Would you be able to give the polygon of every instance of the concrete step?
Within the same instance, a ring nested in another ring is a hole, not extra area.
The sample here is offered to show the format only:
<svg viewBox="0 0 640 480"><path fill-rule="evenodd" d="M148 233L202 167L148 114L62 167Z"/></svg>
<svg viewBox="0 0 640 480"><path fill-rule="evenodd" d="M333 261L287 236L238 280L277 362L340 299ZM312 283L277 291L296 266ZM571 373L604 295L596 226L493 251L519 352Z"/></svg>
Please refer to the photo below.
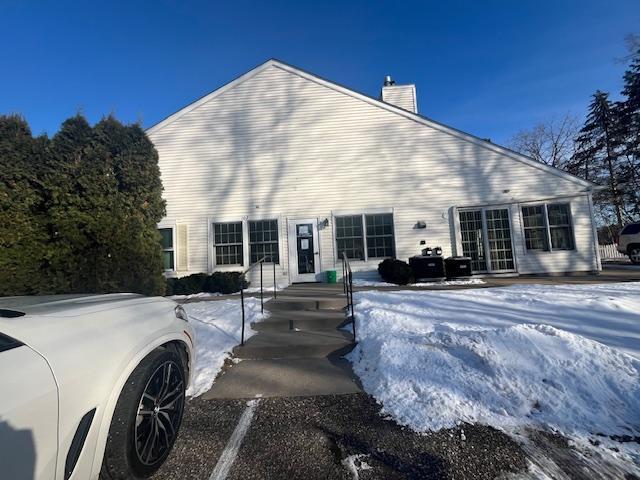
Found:
<svg viewBox="0 0 640 480"><path fill-rule="evenodd" d="M259 332L276 331L302 330L303 331L327 331L331 332L336 330L346 323L346 318L342 315L338 318L318 318L284 319L263 321L251 324L252 329Z"/></svg>
<svg viewBox="0 0 640 480"><path fill-rule="evenodd" d="M324 357L334 354L346 354L353 348L352 337L350 333L341 331L319 331L315 332L289 330L285 331L262 331L248 339L243 346L234 347L233 353L235 357L245 359L266 359L289 358L311 358Z"/></svg>
<svg viewBox="0 0 640 480"><path fill-rule="evenodd" d="M328 395L355 393L362 391L360 385L347 360L340 358L309 358L295 359L286 358L266 360L243 360L226 368L217 378L213 388L203 396L204 399L245 398L254 398L258 395L265 397L282 397Z"/></svg>
<svg viewBox="0 0 640 480"><path fill-rule="evenodd" d="M344 308L346 304L346 298L338 296L322 297L302 297L282 295L271 300L264 305L272 312L281 311L322 310L340 310Z"/></svg>
<svg viewBox="0 0 640 480"><path fill-rule="evenodd" d="M345 312L341 310L302 310L293 312L287 311L275 311L266 319L256 323L252 323L252 328L257 331L301 329L299 330L334 330L341 326L345 321Z"/></svg>

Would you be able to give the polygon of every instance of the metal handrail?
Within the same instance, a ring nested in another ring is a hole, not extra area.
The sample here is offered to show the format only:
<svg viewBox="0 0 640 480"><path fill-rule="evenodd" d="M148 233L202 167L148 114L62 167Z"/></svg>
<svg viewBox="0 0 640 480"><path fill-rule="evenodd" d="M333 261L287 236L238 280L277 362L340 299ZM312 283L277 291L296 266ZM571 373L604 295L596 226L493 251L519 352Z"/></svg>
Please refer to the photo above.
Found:
<svg viewBox="0 0 640 480"><path fill-rule="evenodd" d="M251 265L245 270L242 273L243 279L247 273L257 266L260 265L260 289L261 309L261 313L264 313L263 275L263 265L267 260L271 259L273 264L273 290L274 298L277 298L276 269L276 263L271 256L265 256ZM245 312L244 297L244 282L241 282L240 290L241 302L242 318L241 341L241 346L244 346L245 320L246 316Z"/></svg>
<svg viewBox="0 0 640 480"><path fill-rule="evenodd" d="M347 303L346 307L348 314L350 311L350 318L352 325L353 337L354 343L356 340L356 328L353 297L353 275L350 264L345 251L342 254L343 282L343 291L346 295L347 299Z"/></svg>

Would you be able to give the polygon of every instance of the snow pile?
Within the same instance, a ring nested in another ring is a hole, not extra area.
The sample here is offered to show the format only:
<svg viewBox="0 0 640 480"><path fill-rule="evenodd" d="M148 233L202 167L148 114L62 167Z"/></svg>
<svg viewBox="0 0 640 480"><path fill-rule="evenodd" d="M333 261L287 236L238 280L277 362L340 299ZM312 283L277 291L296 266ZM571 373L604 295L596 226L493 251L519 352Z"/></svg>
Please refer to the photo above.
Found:
<svg viewBox="0 0 640 480"><path fill-rule="evenodd" d="M356 312L359 342L350 357L366 391L372 394L397 421L418 431L436 430L465 422L486 424L513 432L527 426L552 428L574 438L584 438L597 433L634 436L640 434L640 360L613 347L623 344L630 353L637 354L640 347L640 283L592 286L517 286L505 288L439 292L356 292ZM610 341L610 347L587 337Z"/></svg>
<svg viewBox="0 0 640 480"><path fill-rule="evenodd" d="M478 285L486 284L484 280L477 278L469 278L471 279L448 280L429 282L418 282L409 285L415 287L453 286ZM359 287L390 287L403 288L401 286L391 283L380 281L376 281L358 278L353 278L353 285Z"/></svg>
<svg viewBox="0 0 640 480"><path fill-rule="evenodd" d="M201 292L192 294L184 295L175 295L166 297L173 300L204 300L221 296L228 295L240 295L240 291L229 294L225 294L217 292ZM244 295L249 294L260 293L260 286L256 287L249 287L244 289ZM263 291L264 295L267 295L273 292L273 286L264 286ZM287 287L287 285L279 285L276 287L276 291L280 291Z"/></svg>
<svg viewBox="0 0 640 480"><path fill-rule="evenodd" d="M196 361L192 382L187 392L188 396L199 396L210 389L226 358L230 356L233 348L240 343L242 322L240 300L229 300L207 301L183 304L196 335L195 344L196 349L195 353ZM256 333L250 327L250 323L259 321L267 316L261 315L260 298L245 298L245 340Z"/></svg>
<svg viewBox="0 0 640 480"><path fill-rule="evenodd" d="M202 292L198 293L183 295L174 295L166 297L173 300L193 300L191 299L205 300L210 298L214 298L222 295L221 293L213 292Z"/></svg>

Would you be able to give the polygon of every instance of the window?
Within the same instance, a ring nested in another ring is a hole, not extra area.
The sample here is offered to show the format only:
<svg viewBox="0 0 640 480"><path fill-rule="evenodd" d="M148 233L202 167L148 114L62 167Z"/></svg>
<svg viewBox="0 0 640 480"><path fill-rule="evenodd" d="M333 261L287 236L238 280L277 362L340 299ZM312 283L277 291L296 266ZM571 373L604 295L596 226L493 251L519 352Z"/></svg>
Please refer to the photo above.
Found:
<svg viewBox="0 0 640 480"><path fill-rule="evenodd" d="M523 224L525 235L525 243L527 250L540 250L544 251L555 250L572 250L575 248L573 238L570 207L569 203L556 203L522 207Z"/></svg>
<svg viewBox="0 0 640 480"><path fill-rule="evenodd" d="M243 243L242 222L229 222L225 223L214 223L214 239L215 261L216 265L243 265Z"/></svg>
<svg viewBox="0 0 640 480"><path fill-rule="evenodd" d="M335 217L336 245L338 259L342 258L343 251L349 259L363 260L392 257L395 255L394 240L393 213L379 214L353 215Z"/></svg>
<svg viewBox="0 0 640 480"><path fill-rule="evenodd" d="M366 215L366 232L367 258L385 258L394 256L393 214L375 214L373 215Z"/></svg>
<svg viewBox="0 0 640 480"><path fill-rule="evenodd" d="M549 204L547 207L548 218L550 234L552 248L556 250L571 250L574 248L571 224L569 204L565 203L560 204Z"/></svg>
<svg viewBox="0 0 640 480"><path fill-rule="evenodd" d="M620 231L620 235L634 235L640 233L640 223L636 223L634 224L630 224L623 228L621 232Z"/></svg>
<svg viewBox="0 0 640 480"><path fill-rule="evenodd" d="M174 249L173 228L160 228L158 230L161 236L161 244L163 252L163 266L165 271L171 270L175 270L174 255Z"/></svg>
<svg viewBox="0 0 640 480"><path fill-rule="evenodd" d="M278 234L278 224L277 220L257 220L255 221L249 221L249 238L250 264L255 263L264 257L268 257L266 261L279 263Z"/></svg>
<svg viewBox="0 0 640 480"><path fill-rule="evenodd" d="M547 236L546 227L544 219L544 209L542 205L522 207L522 211L525 237L525 242L527 250L548 250Z"/></svg>
<svg viewBox="0 0 640 480"><path fill-rule="evenodd" d="M336 217L336 238L338 258L342 258L343 251L346 254L347 258L351 259L364 260L363 228L362 227L362 215L357 215L353 216L348 216Z"/></svg>

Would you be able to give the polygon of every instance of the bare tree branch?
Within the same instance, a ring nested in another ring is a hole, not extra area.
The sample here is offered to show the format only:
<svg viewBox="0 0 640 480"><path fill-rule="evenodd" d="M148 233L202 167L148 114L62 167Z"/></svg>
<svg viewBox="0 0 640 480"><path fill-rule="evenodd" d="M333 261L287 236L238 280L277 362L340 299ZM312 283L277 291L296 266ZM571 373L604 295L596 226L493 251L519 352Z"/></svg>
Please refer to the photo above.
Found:
<svg viewBox="0 0 640 480"><path fill-rule="evenodd" d="M574 140L579 130L577 118L568 112L559 118L553 117L536 125L530 130L523 130L515 134L507 144L510 148L545 164L562 169L571 158L574 152L575 146Z"/></svg>

